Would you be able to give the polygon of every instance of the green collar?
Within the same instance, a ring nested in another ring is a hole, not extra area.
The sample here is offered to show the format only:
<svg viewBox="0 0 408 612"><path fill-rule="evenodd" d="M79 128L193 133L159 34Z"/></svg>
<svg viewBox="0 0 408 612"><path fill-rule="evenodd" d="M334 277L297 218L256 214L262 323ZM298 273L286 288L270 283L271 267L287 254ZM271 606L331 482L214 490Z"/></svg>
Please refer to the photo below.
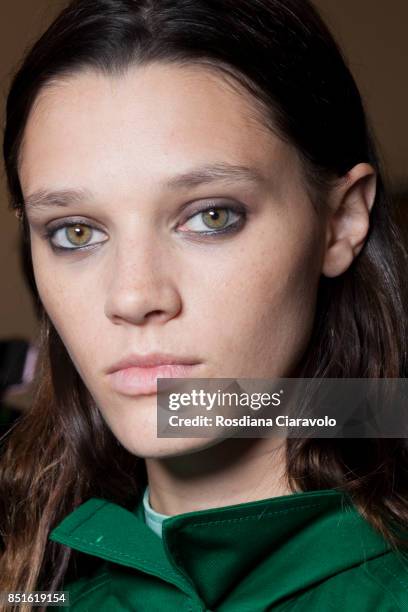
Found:
<svg viewBox="0 0 408 612"><path fill-rule="evenodd" d="M162 539L145 524L142 496L134 512L102 499L91 498L71 512L50 534L50 539L82 552L152 575L177 586L187 594L201 597L211 608L245 578L262 590L266 580L273 585L277 600L390 550L388 543L360 516L346 494L330 489L300 493L176 515L163 520Z"/></svg>

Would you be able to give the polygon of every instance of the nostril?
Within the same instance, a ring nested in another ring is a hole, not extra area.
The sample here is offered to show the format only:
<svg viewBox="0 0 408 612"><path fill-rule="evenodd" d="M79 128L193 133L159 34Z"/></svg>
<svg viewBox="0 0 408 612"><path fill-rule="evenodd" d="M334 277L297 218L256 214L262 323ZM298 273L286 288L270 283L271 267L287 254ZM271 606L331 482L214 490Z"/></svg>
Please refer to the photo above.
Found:
<svg viewBox="0 0 408 612"><path fill-rule="evenodd" d="M164 311L160 310L155 310L150 312L145 315L145 318L154 318L163 316L165 314Z"/></svg>

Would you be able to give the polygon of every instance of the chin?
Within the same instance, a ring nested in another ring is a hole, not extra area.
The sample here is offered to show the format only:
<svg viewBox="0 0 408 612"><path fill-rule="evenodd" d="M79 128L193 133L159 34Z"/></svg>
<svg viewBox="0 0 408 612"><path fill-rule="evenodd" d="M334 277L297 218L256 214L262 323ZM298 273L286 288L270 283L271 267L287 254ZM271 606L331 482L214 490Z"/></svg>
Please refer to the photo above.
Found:
<svg viewBox="0 0 408 612"><path fill-rule="evenodd" d="M155 437L150 439L146 438L142 441L139 439L133 441L128 439L119 440L124 447L133 455L146 459L162 459L193 454L217 444L221 441L220 439L202 438L159 438Z"/></svg>

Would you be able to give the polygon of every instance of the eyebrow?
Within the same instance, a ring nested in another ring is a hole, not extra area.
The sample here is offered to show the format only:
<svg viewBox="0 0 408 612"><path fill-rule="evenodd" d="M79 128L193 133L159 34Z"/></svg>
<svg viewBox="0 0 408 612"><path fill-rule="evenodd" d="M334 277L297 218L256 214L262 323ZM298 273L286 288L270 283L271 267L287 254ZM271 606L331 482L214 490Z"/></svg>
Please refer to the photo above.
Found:
<svg viewBox="0 0 408 612"><path fill-rule="evenodd" d="M192 188L202 185L223 181L236 182L244 182L261 183L266 181L265 177L256 169L242 165L238 165L229 163L217 163L199 167L189 171L172 177L162 182L160 186L172 190ZM54 190L40 189L25 197L24 202L26 209L39 209L53 207L65 207L73 204L80 203L86 200L90 201L95 200L92 192L84 188L78 189L68 189Z"/></svg>

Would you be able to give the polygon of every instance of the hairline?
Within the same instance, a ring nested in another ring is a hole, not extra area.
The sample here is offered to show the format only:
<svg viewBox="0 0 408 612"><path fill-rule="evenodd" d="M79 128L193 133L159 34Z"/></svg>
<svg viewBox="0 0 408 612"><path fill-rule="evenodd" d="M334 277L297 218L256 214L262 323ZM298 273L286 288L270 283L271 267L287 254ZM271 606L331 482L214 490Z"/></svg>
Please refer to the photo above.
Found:
<svg viewBox="0 0 408 612"><path fill-rule="evenodd" d="M177 65L181 67L189 67L198 66L207 70L211 74L220 77L226 85L244 100L250 112L248 116L258 127L272 134L291 147L299 164L302 179L308 196L316 213L320 212L326 200L327 194L336 177L326 177L322 180L315 171L313 165L302 153L289 137L278 128L275 115L275 109L265 100L260 88L242 72L229 63L207 57L201 58L182 58L178 57L148 58L141 59L137 55L120 63L107 66L87 61L78 63L76 67L63 68L42 83L31 105L23 130L16 158L16 166L18 175L20 175L26 130L26 126L30 117L34 114L43 96L54 88L66 83L71 79L84 74L94 74L112 78L121 78L125 76L135 67L145 68L155 64L162 64Z"/></svg>

